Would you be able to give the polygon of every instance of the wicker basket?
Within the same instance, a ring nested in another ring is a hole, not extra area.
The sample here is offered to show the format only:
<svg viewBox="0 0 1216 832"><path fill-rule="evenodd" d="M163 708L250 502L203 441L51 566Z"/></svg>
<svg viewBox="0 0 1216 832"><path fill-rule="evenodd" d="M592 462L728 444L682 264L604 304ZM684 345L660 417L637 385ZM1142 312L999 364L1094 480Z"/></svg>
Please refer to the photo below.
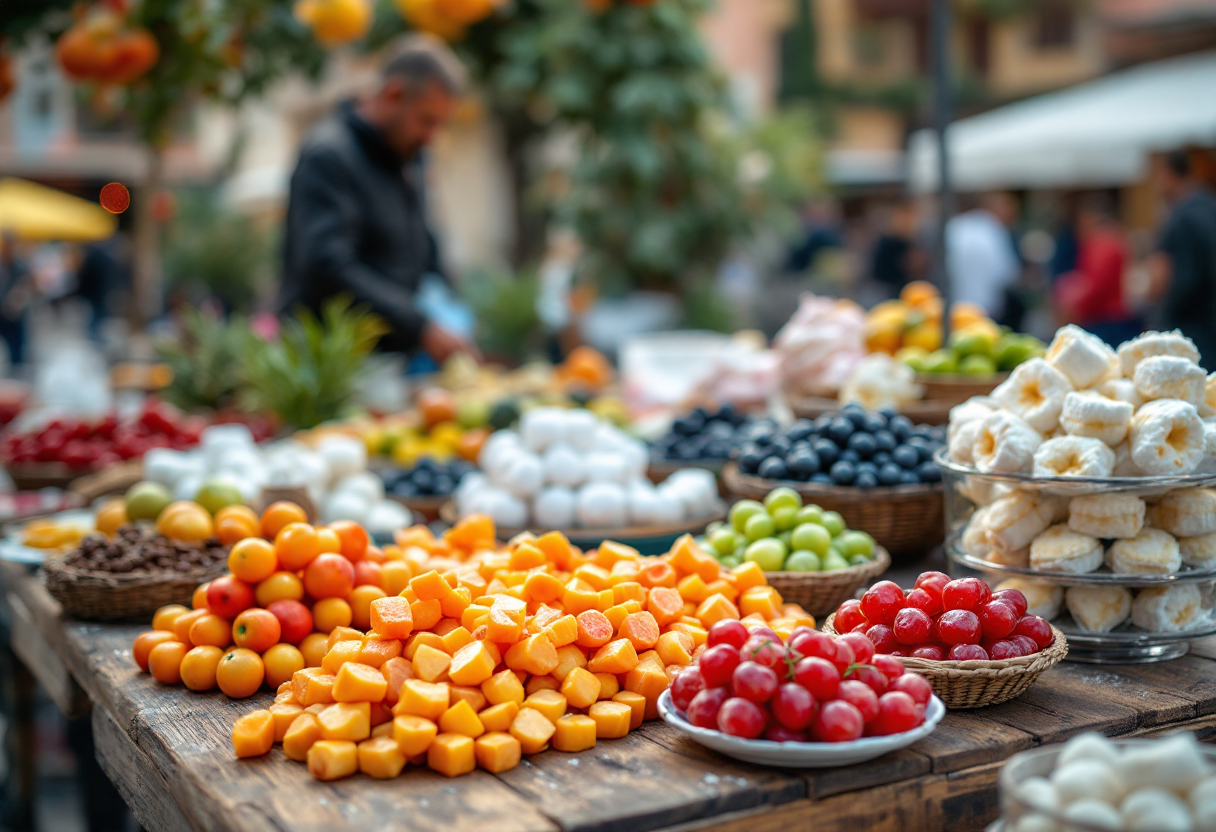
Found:
<svg viewBox="0 0 1216 832"><path fill-rule="evenodd" d="M834 612L842 602L852 597L858 588L885 572L891 563L890 554L881 547L876 547L873 559L867 563L843 569L826 572L765 572L768 583L780 593L784 601L797 604L818 619Z"/></svg>
<svg viewBox="0 0 1216 832"><path fill-rule="evenodd" d="M898 562L923 553L941 544L944 538L944 510L943 487L940 483L862 489L797 482L774 481L740 473L734 463L729 463L723 471L723 481L732 495L761 501L777 485L792 487L807 501L840 513L850 528L866 531Z"/></svg>
<svg viewBox="0 0 1216 832"><path fill-rule="evenodd" d="M58 558L50 558L43 565L47 589L60 604L67 615L80 620L105 622L136 621L146 623L157 609L168 604L178 603L190 606L193 592L200 583L219 577L227 571L227 562L220 560L207 569L186 573L168 573L160 576L142 575L115 575L82 570L66 565Z"/></svg>
<svg viewBox="0 0 1216 832"><path fill-rule="evenodd" d="M994 388L1008 378L1008 373L983 376L960 374L921 374L917 375L916 382L924 387L924 397L925 401L948 402L951 407L962 403L974 396L988 396Z"/></svg>
<svg viewBox="0 0 1216 832"><path fill-rule="evenodd" d="M1047 648L1030 656L997 661L936 661L910 657L899 657L905 669L925 677L930 683L935 694L942 699L947 708L956 710L978 708L1002 703L1021 695L1040 675L1063 659L1068 651L1067 641L1063 633L1052 625L1053 643ZM830 634L835 634L834 614L826 618L822 630Z"/></svg>
<svg viewBox="0 0 1216 832"><path fill-rule="evenodd" d="M111 466L74 480L70 489L73 493L78 494L88 503L100 497L124 492L141 480L143 475L142 460L132 460Z"/></svg>
<svg viewBox="0 0 1216 832"><path fill-rule="evenodd" d="M899 412L917 424L940 425L947 424L951 405L943 400L925 399L906 403L898 408ZM843 408L843 403L835 399L823 397L808 397L786 392L786 401L797 418L814 419L826 413L833 413Z"/></svg>

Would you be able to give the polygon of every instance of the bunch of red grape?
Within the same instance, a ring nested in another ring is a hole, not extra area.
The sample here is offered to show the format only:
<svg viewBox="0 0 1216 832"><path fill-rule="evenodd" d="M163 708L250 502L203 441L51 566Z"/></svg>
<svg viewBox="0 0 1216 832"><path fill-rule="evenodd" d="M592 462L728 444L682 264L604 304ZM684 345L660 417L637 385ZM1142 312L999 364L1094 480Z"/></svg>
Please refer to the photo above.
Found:
<svg viewBox="0 0 1216 832"><path fill-rule="evenodd" d="M736 620L723 620L713 625L708 634L707 648L694 664L677 674L670 687L673 704L693 725L748 739L760 738L780 742L847 742L863 737L904 733L923 724L932 686L922 677L906 672L899 660L875 654L874 645L862 635L850 634L834 637L804 626L794 629L786 643L769 627L748 628Z"/></svg>
<svg viewBox="0 0 1216 832"><path fill-rule="evenodd" d="M1001 660L1032 655L1049 646L1053 640L1052 628L1043 618L1026 614L1027 600L1021 592L1013 589L993 590L982 580L972 577L953 580L941 572L925 572L920 575L911 591L906 592L892 581L877 582L858 600L848 600L838 608L832 626L840 633L865 635L879 655L906 656L932 660Z"/></svg>

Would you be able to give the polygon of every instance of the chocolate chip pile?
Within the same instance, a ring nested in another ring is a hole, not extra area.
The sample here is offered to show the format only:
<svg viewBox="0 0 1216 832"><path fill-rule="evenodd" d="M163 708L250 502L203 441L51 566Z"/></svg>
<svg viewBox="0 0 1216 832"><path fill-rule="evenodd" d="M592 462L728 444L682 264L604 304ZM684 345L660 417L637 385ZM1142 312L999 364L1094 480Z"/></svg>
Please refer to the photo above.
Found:
<svg viewBox="0 0 1216 832"><path fill-rule="evenodd" d="M64 564L79 569L117 574L148 574L168 572L192 573L205 571L217 563L227 559L228 549L213 537L201 543L172 540L162 535L143 531L135 525L123 525L112 540L96 534L83 540L78 548L66 554Z"/></svg>

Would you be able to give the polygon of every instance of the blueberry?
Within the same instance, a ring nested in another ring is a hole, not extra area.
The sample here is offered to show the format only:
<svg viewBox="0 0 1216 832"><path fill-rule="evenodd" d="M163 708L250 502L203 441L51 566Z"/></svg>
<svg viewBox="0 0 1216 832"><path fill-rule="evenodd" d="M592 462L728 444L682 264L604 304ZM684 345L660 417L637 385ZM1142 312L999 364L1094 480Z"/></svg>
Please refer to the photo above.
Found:
<svg viewBox="0 0 1216 832"><path fill-rule="evenodd" d="M762 446L769 444L775 433L773 426L762 423L758 423L753 425L747 430L746 435L748 440Z"/></svg>
<svg viewBox="0 0 1216 832"><path fill-rule="evenodd" d="M730 440L734 438L735 432L733 426L723 422L716 421L708 424L703 432L705 436L716 439Z"/></svg>
<svg viewBox="0 0 1216 832"><path fill-rule="evenodd" d="M703 406L699 406L694 408L690 415L704 422L710 417L709 413Z"/></svg>
<svg viewBox="0 0 1216 832"><path fill-rule="evenodd" d="M857 463L855 467L859 475L864 472L877 475L879 469L877 465L869 461L862 461L864 462Z"/></svg>
<svg viewBox="0 0 1216 832"><path fill-rule="evenodd" d="M897 415L889 420L888 428L896 439L901 442L906 440L911 434L914 425L908 417L901 415Z"/></svg>
<svg viewBox="0 0 1216 832"><path fill-rule="evenodd" d="M891 454L884 450L878 450L871 457L871 461L880 467L883 465L891 462Z"/></svg>
<svg viewBox="0 0 1216 832"><path fill-rule="evenodd" d="M864 429L870 433L874 433L887 429L887 419L877 413L867 413L864 422Z"/></svg>
<svg viewBox="0 0 1216 832"><path fill-rule="evenodd" d="M868 459L878 448L875 440L873 436L867 433L862 433L858 432L853 434L848 441L848 448L857 452L862 459Z"/></svg>
<svg viewBox="0 0 1216 832"><path fill-rule="evenodd" d="M849 419L843 418L836 418L832 422L827 431L827 436L840 445L844 445L855 430L854 424Z"/></svg>
<svg viewBox="0 0 1216 832"><path fill-rule="evenodd" d="M853 424L856 429L864 430L866 426L866 421L869 414L862 409L852 410L842 410L842 415Z"/></svg>
<svg viewBox="0 0 1216 832"><path fill-rule="evenodd" d="M417 491L412 483L407 480L399 482L392 490L392 493L400 497L407 498L417 496Z"/></svg>
<svg viewBox="0 0 1216 832"><path fill-rule="evenodd" d="M927 483L933 483L941 480L941 473L940 469L936 463L929 461L921 464L916 470L916 472L921 481Z"/></svg>
<svg viewBox="0 0 1216 832"><path fill-rule="evenodd" d="M761 463L765 460L765 456L761 454L759 450L752 447L745 450L738 455L736 459L739 469L742 473L749 474L756 474Z"/></svg>
<svg viewBox="0 0 1216 832"><path fill-rule="evenodd" d="M856 470L853 465L849 462L841 460L831 466L830 473L833 483L839 485L848 485L852 484L857 474Z"/></svg>
<svg viewBox="0 0 1216 832"><path fill-rule="evenodd" d="M449 474L440 474L434 479L433 487L434 493L438 495L445 496L451 494L455 487L455 481Z"/></svg>
<svg viewBox="0 0 1216 832"><path fill-rule="evenodd" d="M841 414L852 413L865 413L865 409L858 402L849 402L842 407L840 412Z"/></svg>
<svg viewBox="0 0 1216 832"><path fill-rule="evenodd" d="M918 449L912 445L898 445L891 453L892 461L905 469L914 469L920 462L920 455Z"/></svg>
<svg viewBox="0 0 1216 832"><path fill-rule="evenodd" d="M932 439L934 434L932 426L926 425L915 425L910 434L915 437L919 437L925 439Z"/></svg>
<svg viewBox="0 0 1216 832"><path fill-rule="evenodd" d="M905 444L915 447L924 455L931 452L932 446L931 442L927 439L921 436L913 435L907 439Z"/></svg>
<svg viewBox="0 0 1216 832"><path fill-rule="evenodd" d="M876 431L873 435L874 439L879 450L885 451L889 451L893 450L897 443L891 431L885 430Z"/></svg>
<svg viewBox="0 0 1216 832"><path fill-rule="evenodd" d="M433 472L437 467L437 461L430 457L422 457L417 460L414 468L414 472L423 471Z"/></svg>
<svg viewBox="0 0 1216 832"><path fill-rule="evenodd" d="M420 466L415 468L411 479L414 486L420 493L424 493L432 488L434 482L435 476L431 468L423 468Z"/></svg>
<svg viewBox="0 0 1216 832"><path fill-rule="evenodd" d="M881 415L889 421L891 419L899 415L897 410L892 407L889 406L878 409L877 413Z"/></svg>
<svg viewBox="0 0 1216 832"><path fill-rule="evenodd" d="M737 416L742 415L737 413L733 405L727 402L721 406L716 415L717 420L729 423L733 423Z"/></svg>
<svg viewBox="0 0 1216 832"><path fill-rule="evenodd" d="M811 483L827 485L835 484L832 478L832 476L826 473L821 472L812 475L809 480Z"/></svg>
<svg viewBox="0 0 1216 832"><path fill-rule="evenodd" d="M902 485L915 485L920 484L920 477L914 472L905 470L900 474L899 483Z"/></svg>
<svg viewBox="0 0 1216 832"><path fill-rule="evenodd" d="M761 463L757 472L759 476L765 479L776 480L782 480L789 479L789 469L784 461L776 457L770 457Z"/></svg>
<svg viewBox="0 0 1216 832"><path fill-rule="evenodd" d="M805 439L812 435L814 431L814 423L809 420L803 419L798 419L786 429L785 436L792 442L794 442Z"/></svg>
<svg viewBox="0 0 1216 832"><path fill-rule="evenodd" d="M791 453L786 459L786 463L790 471L800 479L804 479L820 470L820 460L817 454L812 450L807 449Z"/></svg>
<svg viewBox="0 0 1216 832"><path fill-rule="evenodd" d="M768 446L770 453L784 458L790 451L792 444L786 437L778 434L773 436Z"/></svg>
<svg viewBox="0 0 1216 832"><path fill-rule="evenodd" d="M878 478L872 473L867 471L858 473L853 485L860 489L869 489L878 486Z"/></svg>
<svg viewBox="0 0 1216 832"><path fill-rule="evenodd" d="M897 465L893 463L886 463L881 466L878 473L878 480L880 484L888 486L899 484L903 470Z"/></svg>
<svg viewBox="0 0 1216 832"><path fill-rule="evenodd" d="M819 457L822 465L828 467L837 460L841 449L830 439L818 439L813 442L811 447Z"/></svg>
<svg viewBox="0 0 1216 832"><path fill-rule="evenodd" d="M686 441L675 447L676 458L680 460L690 461L699 459L701 455L701 447L699 443L692 441Z"/></svg>
<svg viewBox="0 0 1216 832"><path fill-rule="evenodd" d="M721 440L713 440L706 443L702 450L702 459L710 459L719 460L729 458L731 447L729 443Z"/></svg>
<svg viewBox="0 0 1216 832"><path fill-rule="evenodd" d="M823 414L816 418L813 423L816 434L824 434L828 429L834 420L834 416L831 414Z"/></svg>
<svg viewBox="0 0 1216 832"><path fill-rule="evenodd" d="M671 428L672 432L681 436L688 436L696 433L696 427L690 418L684 417L674 419Z"/></svg>
<svg viewBox="0 0 1216 832"><path fill-rule="evenodd" d="M855 464L861 461L860 455L854 449L845 449L839 453L838 460L845 461Z"/></svg>

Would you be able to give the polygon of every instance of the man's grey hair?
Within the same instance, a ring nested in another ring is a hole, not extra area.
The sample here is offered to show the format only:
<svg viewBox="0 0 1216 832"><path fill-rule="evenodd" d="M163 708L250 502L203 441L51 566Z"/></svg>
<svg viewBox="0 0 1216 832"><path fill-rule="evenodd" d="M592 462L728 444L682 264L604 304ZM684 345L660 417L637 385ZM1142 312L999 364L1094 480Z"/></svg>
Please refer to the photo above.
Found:
<svg viewBox="0 0 1216 832"><path fill-rule="evenodd" d="M383 79L402 78L412 91L418 91L433 83L438 85L447 93L454 96L462 94L466 83L465 71L458 58L442 41L427 35L412 35L402 40L399 45L391 54L383 69Z"/></svg>

